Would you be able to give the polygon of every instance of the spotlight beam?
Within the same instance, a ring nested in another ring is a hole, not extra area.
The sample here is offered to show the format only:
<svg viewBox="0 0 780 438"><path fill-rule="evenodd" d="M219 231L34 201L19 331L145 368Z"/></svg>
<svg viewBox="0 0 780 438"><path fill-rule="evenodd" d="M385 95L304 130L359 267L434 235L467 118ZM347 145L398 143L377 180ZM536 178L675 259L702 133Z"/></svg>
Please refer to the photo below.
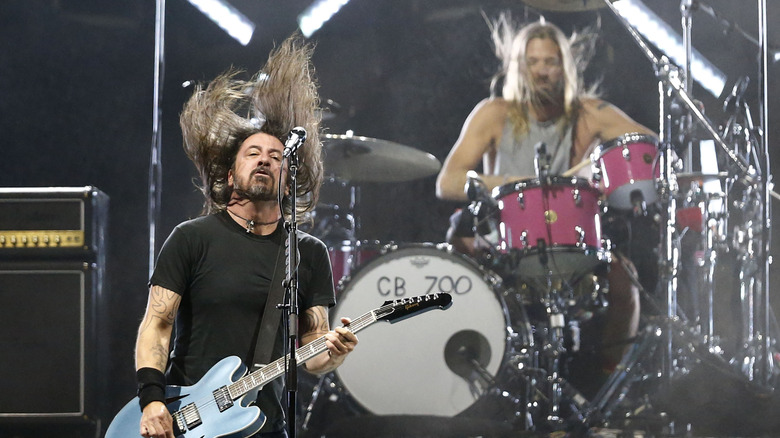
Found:
<svg viewBox="0 0 780 438"><path fill-rule="evenodd" d="M614 8L618 10L621 16L649 41L664 53L678 65L684 65L686 55L681 36L651 10L640 0L621 0L613 3ZM705 89L717 98L722 92L726 83L726 75L716 67L699 52L693 48L691 63L691 71L687 73Z"/></svg>
<svg viewBox="0 0 780 438"><path fill-rule="evenodd" d="M311 4L302 12L298 16L298 21L299 27L303 35L308 38L324 25L333 16L345 5L350 1L348 0L317 0Z"/></svg>
<svg viewBox="0 0 780 438"><path fill-rule="evenodd" d="M194 6L233 38L246 47L251 39L256 25L237 9L224 0L187 0Z"/></svg>

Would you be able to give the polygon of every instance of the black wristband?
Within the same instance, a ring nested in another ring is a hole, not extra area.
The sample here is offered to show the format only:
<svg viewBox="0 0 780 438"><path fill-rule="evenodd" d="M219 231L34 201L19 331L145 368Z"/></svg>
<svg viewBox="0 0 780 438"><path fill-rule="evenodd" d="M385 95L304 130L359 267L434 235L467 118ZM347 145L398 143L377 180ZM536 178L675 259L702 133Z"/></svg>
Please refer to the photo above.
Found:
<svg viewBox="0 0 780 438"><path fill-rule="evenodd" d="M145 367L137 370L137 395L139 398L139 403L141 410L147 405L154 401L159 401L164 403L165 399L165 391L166 381L165 376L160 370L149 367Z"/></svg>

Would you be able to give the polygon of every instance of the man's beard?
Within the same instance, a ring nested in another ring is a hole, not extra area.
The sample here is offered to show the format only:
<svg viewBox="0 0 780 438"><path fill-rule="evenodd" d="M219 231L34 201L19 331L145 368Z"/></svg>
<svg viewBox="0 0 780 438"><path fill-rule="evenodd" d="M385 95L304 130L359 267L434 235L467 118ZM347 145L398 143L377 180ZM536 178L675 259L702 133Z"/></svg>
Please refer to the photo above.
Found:
<svg viewBox="0 0 780 438"><path fill-rule="evenodd" d="M276 201L278 195L274 189L274 179L273 175L267 175L270 179L271 183L270 185L257 181L255 181L253 177L251 182L248 182L241 177L237 176L234 180L234 192L240 197L248 200L252 202L263 201Z"/></svg>
<svg viewBox="0 0 780 438"><path fill-rule="evenodd" d="M532 98L534 103L544 105L563 105L564 93L563 91L564 87L562 82L560 82L551 86L544 87L536 86L532 88Z"/></svg>

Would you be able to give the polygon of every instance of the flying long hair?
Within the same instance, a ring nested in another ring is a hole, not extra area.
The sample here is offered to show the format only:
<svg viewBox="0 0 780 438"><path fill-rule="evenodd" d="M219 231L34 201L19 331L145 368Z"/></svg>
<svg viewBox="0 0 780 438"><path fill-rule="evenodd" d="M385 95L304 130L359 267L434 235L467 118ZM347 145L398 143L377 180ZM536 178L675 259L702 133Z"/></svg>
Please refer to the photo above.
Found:
<svg viewBox="0 0 780 438"><path fill-rule="evenodd" d="M580 105L580 100L586 97L596 97L597 84L586 90L582 75L592 55L595 45L595 31L587 30L581 33L574 33L568 39L561 29L551 23L542 20L522 26L514 22L509 14L503 13L495 21L488 21L496 55L501 62L501 67L492 79L491 90L495 90L502 80L501 96L511 104L509 114L517 133L525 133L528 129L528 105L538 104L541 94L530 79L526 59L526 49L528 42L535 38L549 39L558 46L562 64L563 76L563 99L564 115L559 126L566 126L575 119Z"/></svg>
<svg viewBox="0 0 780 438"><path fill-rule="evenodd" d="M316 206L323 177L322 146L320 139L320 116L317 86L311 61L313 46L304 42L297 32L273 50L263 68L249 80L240 79L244 72L233 67L218 76L205 87L199 84L185 105L180 117L185 152L195 165L201 178L197 185L204 195L204 213L225 210L233 189L228 183L228 173L234 164L240 144L251 135L262 132L285 141L291 129L301 125L307 132L305 146L298 149L299 157L296 215L303 216ZM286 216L293 213L289 198L285 198L282 203Z"/></svg>

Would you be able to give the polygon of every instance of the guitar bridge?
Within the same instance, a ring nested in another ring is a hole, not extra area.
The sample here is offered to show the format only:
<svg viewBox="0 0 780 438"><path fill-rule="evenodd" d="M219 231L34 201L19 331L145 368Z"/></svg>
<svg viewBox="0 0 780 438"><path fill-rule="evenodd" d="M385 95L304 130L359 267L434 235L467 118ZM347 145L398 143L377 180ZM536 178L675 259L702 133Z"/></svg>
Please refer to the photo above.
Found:
<svg viewBox="0 0 780 438"><path fill-rule="evenodd" d="M203 423L196 405L194 403L190 403L178 411L173 414L173 416L176 428L182 433L197 427Z"/></svg>
<svg viewBox="0 0 780 438"><path fill-rule="evenodd" d="M213 395L218 408L220 412L223 412L229 408L233 406L233 402L229 392L227 386L223 386L213 391Z"/></svg>

